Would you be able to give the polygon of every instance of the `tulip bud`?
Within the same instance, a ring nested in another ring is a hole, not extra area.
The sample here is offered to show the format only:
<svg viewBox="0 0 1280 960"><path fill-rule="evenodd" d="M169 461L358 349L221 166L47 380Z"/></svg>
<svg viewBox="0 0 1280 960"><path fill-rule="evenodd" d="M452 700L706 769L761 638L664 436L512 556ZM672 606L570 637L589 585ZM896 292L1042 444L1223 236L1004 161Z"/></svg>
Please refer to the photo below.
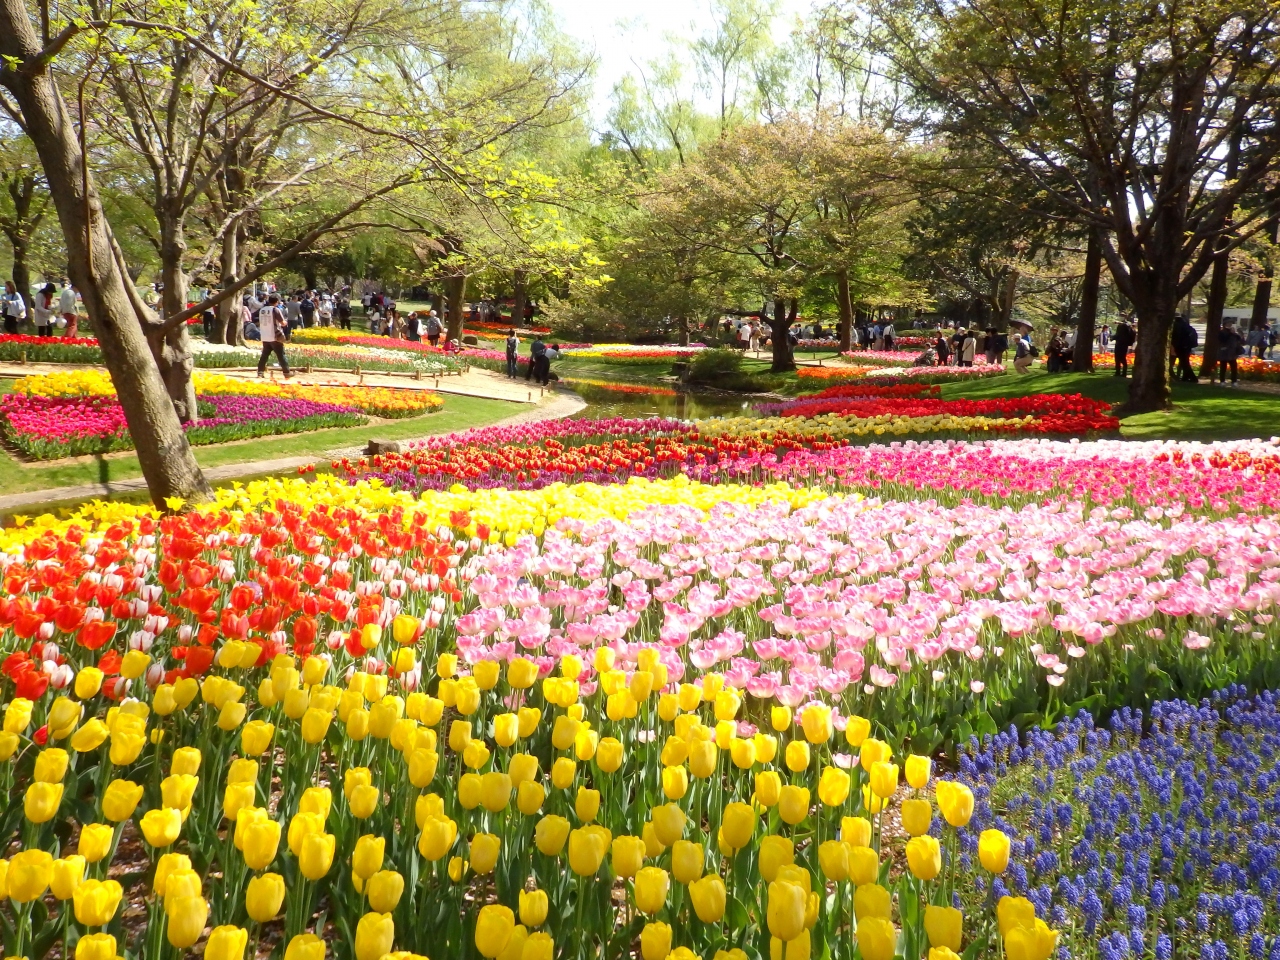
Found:
<svg viewBox="0 0 1280 960"><path fill-rule="evenodd" d="M259 923L268 923L277 916L282 906L286 891L284 879L281 875L273 873L262 873L250 879L246 889L245 899L247 912L252 920Z"/></svg>

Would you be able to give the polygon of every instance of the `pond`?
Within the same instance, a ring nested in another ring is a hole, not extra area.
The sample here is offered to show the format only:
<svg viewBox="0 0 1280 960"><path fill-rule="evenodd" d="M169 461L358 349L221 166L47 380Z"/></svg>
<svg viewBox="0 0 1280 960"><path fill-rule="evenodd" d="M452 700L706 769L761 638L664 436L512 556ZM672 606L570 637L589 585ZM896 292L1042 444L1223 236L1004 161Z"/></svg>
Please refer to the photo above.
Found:
<svg viewBox="0 0 1280 960"><path fill-rule="evenodd" d="M755 416L754 404L759 402L759 398L747 395L735 395L714 391L683 390L674 394L630 393L572 384L573 388L589 405L574 417L585 419L620 417L630 418L647 417L666 417L685 420L725 416Z"/></svg>

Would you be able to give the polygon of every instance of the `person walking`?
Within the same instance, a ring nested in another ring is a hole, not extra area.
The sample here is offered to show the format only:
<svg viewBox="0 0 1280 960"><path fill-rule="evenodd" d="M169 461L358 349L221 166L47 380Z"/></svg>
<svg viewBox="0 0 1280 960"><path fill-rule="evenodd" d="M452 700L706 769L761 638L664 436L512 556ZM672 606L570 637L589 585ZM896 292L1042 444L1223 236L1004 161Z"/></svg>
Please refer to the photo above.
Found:
<svg viewBox="0 0 1280 960"><path fill-rule="evenodd" d="M1128 353L1135 340L1134 330L1127 320L1122 318L1117 324L1114 340L1115 376L1127 377L1128 369Z"/></svg>
<svg viewBox="0 0 1280 960"><path fill-rule="evenodd" d="M45 285L36 295L33 300L32 311L38 337L51 337L53 333L54 318L57 311L57 304L55 299L56 287L51 283Z"/></svg>
<svg viewBox="0 0 1280 960"><path fill-rule="evenodd" d="M288 325L277 294L269 295L267 306L259 314L259 330L262 348L257 371L258 378L264 377L268 358L274 352L287 380L291 376L284 350L284 341L287 337Z"/></svg>
<svg viewBox="0 0 1280 960"><path fill-rule="evenodd" d="M895 351L896 332L892 320L888 320L882 328L881 334L884 342L884 349L887 351Z"/></svg>
<svg viewBox="0 0 1280 960"><path fill-rule="evenodd" d="M1046 347L1046 368L1048 373L1058 373L1063 371L1063 354L1066 348L1064 340L1057 329L1053 327L1050 331L1050 337Z"/></svg>
<svg viewBox="0 0 1280 960"><path fill-rule="evenodd" d="M78 320L79 320L76 291L67 278L63 278L63 288L59 295L58 312L62 320L62 324L65 328L64 336L74 338L78 336Z"/></svg>
<svg viewBox="0 0 1280 960"><path fill-rule="evenodd" d="M973 332L968 332L962 344L960 365L964 367L973 367L977 347L977 342Z"/></svg>
<svg viewBox="0 0 1280 960"><path fill-rule="evenodd" d="M17 289L13 281L9 280L5 284L5 293L0 307L3 311L4 329L6 334L15 335L19 332L18 323L26 318L26 307L24 299Z"/></svg>
<svg viewBox="0 0 1280 960"><path fill-rule="evenodd" d="M508 332L505 342L507 375L513 379L517 376L519 340L513 327ZM438 332L435 336L438 340Z"/></svg>
<svg viewBox="0 0 1280 960"><path fill-rule="evenodd" d="M531 349L529 361L529 368L526 374L526 379L541 383L541 372L543 363L546 362L546 346L540 336L536 336L531 345Z"/></svg>
<svg viewBox="0 0 1280 960"><path fill-rule="evenodd" d="M351 325L352 309L349 294L345 291L338 300L336 308L338 321L340 328L347 330L351 330Z"/></svg>
<svg viewBox="0 0 1280 960"><path fill-rule="evenodd" d="M1101 329L1098 336L1098 340L1102 351L1106 351L1110 341L1111 333L1109 325L1104 324Z"/></svg>
<svg viewBox="0 0 1280 960"><path fill-rule="evenodd" d="M1176 358L1177 367L1176 372L1177 379L1183 382L1197 383L1198 381L1191 364L1191 354L1198 342L1198 333L1185 315L1179 314L1175 319L1171 333L1171 345Z"/></svg>
<svg viewBox="0 0 1280 960"><path fill-rule="evenodd" d="M1018 374L1029 374L1034 355L1028 332L1024 332L1016 338L1014 366L1015 370Z"/></svg>
<svg viewBox="0 0 1280 960"><path fill-rule="evenodd" d="M296 292L284 302L282 307L287 325L291 331L295 330L301 326L301 310L300 306L301 294Z"/></svg>
<svg viewBox="0 0 1280 960"><path fill-rule="evenodd" d="M744 353L748 352L752 335L752 325L749 321L745 321L739 326L737 334L739 349Z"/></svg>
<svg viewBox="0 0 1280 960"><path fill-rule="evenodd" d="M1231 382L1233 386L1238 382L1238 370L1237 361L1239 356L1244 350L1244 339L1233 323L1227 323L1219 334L1219 383L1225 383L1227 369L1229 365L1231 372Z"/></svg>
<svg viewBox="0 0 1280 960"><path fill-rule="evenodd" d="M318 305L318 314L320 326L325 327L332 327L333 310L333 297L327 289L320 297Z"/></svg>
<svg viewBox="0 0 1280 960"><path fill-rule="evenodd" d="M940 332L935 344L935 348L938 366L947 366L951 356L951 346L946 336Z"/></svg>
<svg viewBox="0 0 1280 960"><path fill-rule="evenodd" d="M434 347L437 346L441 335L443 331L443 327L439 318L435 310L429 310L427 316L425 326L427 339L430 345Z"/></svg>
<svg viewBox="0 0 1280 960"><path fill-rule="evenodd" d="M299 304L299 309L303 328L310 328L315 324L316 308L316 303L312 295L311 291L306 291L303 296Z"/></svg>

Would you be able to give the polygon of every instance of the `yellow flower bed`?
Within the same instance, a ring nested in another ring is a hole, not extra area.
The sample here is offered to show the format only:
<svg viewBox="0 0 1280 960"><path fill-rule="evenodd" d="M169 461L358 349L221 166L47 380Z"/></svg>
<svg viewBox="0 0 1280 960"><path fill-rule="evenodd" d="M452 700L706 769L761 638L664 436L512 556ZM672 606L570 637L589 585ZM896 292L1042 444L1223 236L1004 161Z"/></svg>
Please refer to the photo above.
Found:
<svg viewBox="0 0 1280 960"><path fill-rule="evenodd" d="M772 437L779 436L807 438L829 436L836 438L891 435L898 436L946 432L1011 431L1030 425L1036 419L1030 416L1018 418L972 417L943 414L928 416L902 417L888 414L864 418L833 414L823 414L810 418L788 417L756 418L739 417L702 420L698 425L701 435L715 437Z"/></svg>

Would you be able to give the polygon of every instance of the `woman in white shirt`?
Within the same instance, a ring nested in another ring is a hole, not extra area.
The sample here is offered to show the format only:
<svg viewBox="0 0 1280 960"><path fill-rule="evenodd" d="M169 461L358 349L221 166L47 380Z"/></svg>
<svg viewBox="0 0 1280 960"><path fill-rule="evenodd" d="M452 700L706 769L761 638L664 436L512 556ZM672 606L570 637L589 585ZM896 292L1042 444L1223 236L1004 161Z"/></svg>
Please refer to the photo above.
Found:
<svg viewBox="0 0 1280 960"><path fill-rule="evenodd" d="M977 343L976 339L971 331L967 333L962 345L961 354L960 365L966 367L972 367L976 353Z"/></svg>
<svg viewBox="0 0 1280 960"><path fill-rule="evenodd" d="M78 337L78 323L79 317L78 313L77 298L75 290L68 281L64 280L64 285L59 297L58 311L62 318L65 329L64 336L71 338Z"/></svg>
<svg viewBox="0 0 1280 960"><path fill-rule="evenodd" d="M54 318L57 308L57 304L55 299L56 289L52 284L46 284L35 296L32 311L38 337L52 337Z"/></svg>
<svg viewBox="0 0 1280 960"><path fill-rule="evenodd" d="M18 323L26 317L26 309L25 302L12 280L5 282L5 292L0 307L3 311L4 329L6 334L15 335L19 332Z"/></svg>

